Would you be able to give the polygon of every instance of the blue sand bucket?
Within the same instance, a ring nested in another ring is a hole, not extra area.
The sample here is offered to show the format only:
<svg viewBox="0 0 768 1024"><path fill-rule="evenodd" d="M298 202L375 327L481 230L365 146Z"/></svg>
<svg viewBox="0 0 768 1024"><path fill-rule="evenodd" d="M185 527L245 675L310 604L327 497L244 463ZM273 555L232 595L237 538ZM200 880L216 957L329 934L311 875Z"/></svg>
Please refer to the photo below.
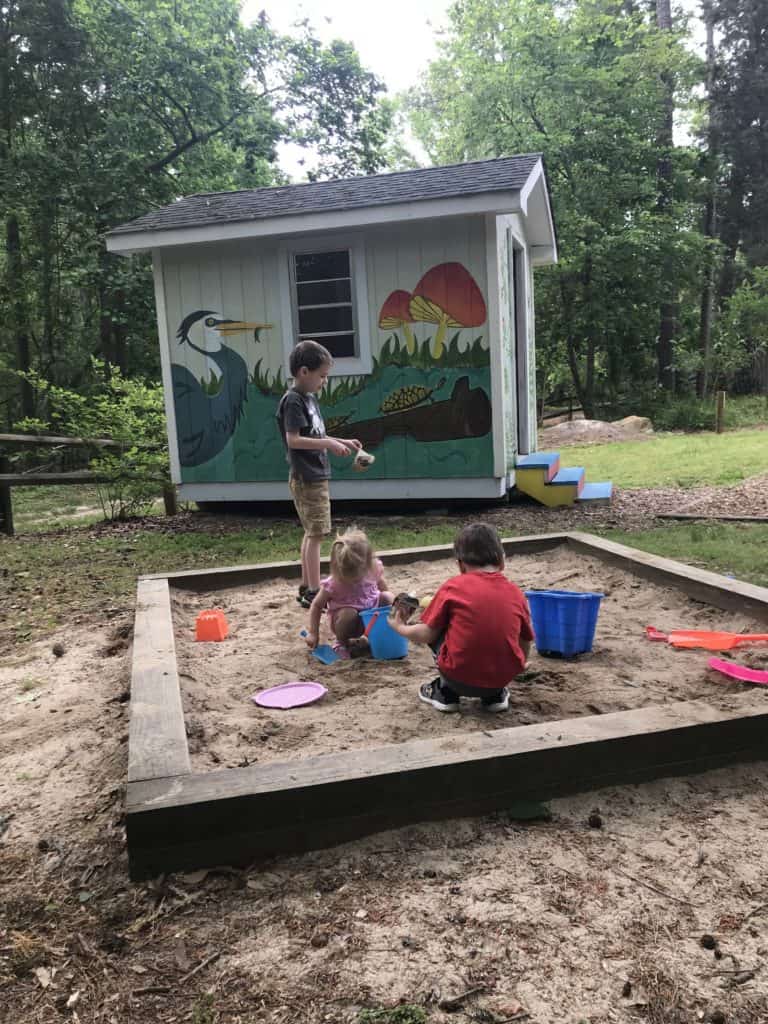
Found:
<svg viewBox="0 0 768 1024"><path fill-rule="evenodd" d="M600 593L545 590L525 592L530 607L537 651L542 654L552 654L567 657L591 651L600 604L604 595Z"/></svg>
<svg viewBox="0 0 768 1024"><path fill-rule="evenodd" d="M407 657L408 649L408 642L406 638L401 636L388 625L388 618L390 610L389 605L377 608L359 611L359 615L365 627L370 646L372 656L376 659L385 660L392 660Z"/></svg>

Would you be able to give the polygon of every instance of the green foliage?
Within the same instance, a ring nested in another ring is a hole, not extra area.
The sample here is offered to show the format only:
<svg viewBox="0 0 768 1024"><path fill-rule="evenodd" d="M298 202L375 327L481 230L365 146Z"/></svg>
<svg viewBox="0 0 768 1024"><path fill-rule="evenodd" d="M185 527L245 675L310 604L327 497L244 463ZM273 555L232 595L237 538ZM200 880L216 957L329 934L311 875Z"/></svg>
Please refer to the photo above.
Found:
<svg viewBox="0 0 768 1024"><path fill-rule="evenodd" d="M744 280L731 297L718 325L715 341L715 364L721 379L728 381L741 368L761 356L765 360L768 355L768 266L749 271Z"/></svg>
<svg viewBox="0 0 768 1024"><path fill-rule="evenodd" d="M678 33L658 30L653 7L553 0L466 0L452 8L439 59L433 62L408 102L417 135L435 160L442 162L542 151L553 196L560 264L536 273L536 339L539 380L549 388L575 389L589 416L599 400L610 400L628 386L655 380L659 307L672 280L672 293L679 301L678 348L680 369L693 381L698 364L700 292L704 257L712 245L700 233L701 170L698 152L683 145L672 149L672 187L660 203L658 171L661 157L667 82L673 82L678 113L693 105L693 91L704 70L683 44L686 23L677 19Z"/></svg>
<svg viewBox="0 0 768 1024"><path fill-rule="evenodd" d="M403 1005L390 1009L381 1008L375 1009L364 1009L360 1011L357 1020L357 1024L427 1024L427 1014L423 1008L415 1005Z"/></svg>
<svg viewBox="0 0 768 1024"><path fill-rule="evenodd" d="M27 419L17 422L17 429L30 432L48 432L91 439L111 439L122 443L121 450L94 448L95 454L90 458L89 468L107 479L98 485L99 499L107 519L123 519L143 512L153 503L158 491L158 482L168 478L168 462L162 386L135 378L128 379L114 369L107 382L102 383L103 365L94 361L94 383L86 390L77 392L52 384L33 372L27 376L48 410L47 420Z"/></svg>
<svg viewBox="0 0 768 1024"><path fill-rule="evenodd" d="M363 67L348 43L321 44L306 24L297 36L280 36L263 14L250 27L241 23L239 0L119 0L11 0L0 7L0 96L0 201L6 237L0 251L0 301L5 313L0 324L0 416L5 422L40 415L33 393L13 371L34 371L53 384L79 391L88 385L91 354L131 376L160 376L150 260L145 254L126 259L106 253L103 237L107 230L185 194L269 185L283 180L276 166L277 143L289 140L319 152L321 174L346 174L377 170L392 110L381 102L382 84Z"/></svg>

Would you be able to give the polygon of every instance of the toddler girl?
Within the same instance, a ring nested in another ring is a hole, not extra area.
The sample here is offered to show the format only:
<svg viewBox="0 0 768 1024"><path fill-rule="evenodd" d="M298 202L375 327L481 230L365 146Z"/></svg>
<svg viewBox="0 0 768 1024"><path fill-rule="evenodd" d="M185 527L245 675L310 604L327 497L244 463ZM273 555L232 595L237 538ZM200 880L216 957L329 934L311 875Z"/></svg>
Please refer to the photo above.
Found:
<svg viewBox="0 0 768 1024"><path fill-rule="evenodd" d="M381 561L375 557L370 543L364 531L352 528L337 537L332 546L330 558L330 576L322 580L320 590L311 605L306 643L312 648L318 645L321 615L324 609L328 609L331 627L340 645L349 647L352 653L360 653L369 646L364 636L364 625L358 612L393 603L393 595L387 588Z"/></svg>

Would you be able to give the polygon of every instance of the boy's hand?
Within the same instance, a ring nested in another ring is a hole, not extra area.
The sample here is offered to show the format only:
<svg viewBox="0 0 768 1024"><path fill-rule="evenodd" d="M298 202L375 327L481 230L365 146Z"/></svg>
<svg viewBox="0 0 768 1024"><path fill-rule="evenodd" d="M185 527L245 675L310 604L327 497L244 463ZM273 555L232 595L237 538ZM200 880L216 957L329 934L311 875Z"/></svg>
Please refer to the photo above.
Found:
<svg viewBox="0 0 768 1024"><path fill-rule="evenodd" d="M317 632L313 632L307 631L305 636L305 640L309 648L313 650L318 646L319 636Z"/></svg>
<svg viewBox="0 0 768 1024"><path fill-rule="evenodd" d="M355 449L351 446L351 442L334 438L327 438L327 450L331 453L337 456L348 456Z"/></svg>

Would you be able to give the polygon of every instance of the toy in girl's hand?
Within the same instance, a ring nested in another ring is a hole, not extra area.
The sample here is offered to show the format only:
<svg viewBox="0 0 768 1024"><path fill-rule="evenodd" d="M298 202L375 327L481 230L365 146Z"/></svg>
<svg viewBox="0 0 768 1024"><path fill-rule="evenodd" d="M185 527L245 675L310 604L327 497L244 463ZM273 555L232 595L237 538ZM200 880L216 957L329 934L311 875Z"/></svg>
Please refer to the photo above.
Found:
<svg viewBox="0 0 768 1024"><path fill-rule="evenodd" d="M368 469L375 461L375 456L366 452L362 448L357 451L353 464L354 471L362 472Z"/></svg>

